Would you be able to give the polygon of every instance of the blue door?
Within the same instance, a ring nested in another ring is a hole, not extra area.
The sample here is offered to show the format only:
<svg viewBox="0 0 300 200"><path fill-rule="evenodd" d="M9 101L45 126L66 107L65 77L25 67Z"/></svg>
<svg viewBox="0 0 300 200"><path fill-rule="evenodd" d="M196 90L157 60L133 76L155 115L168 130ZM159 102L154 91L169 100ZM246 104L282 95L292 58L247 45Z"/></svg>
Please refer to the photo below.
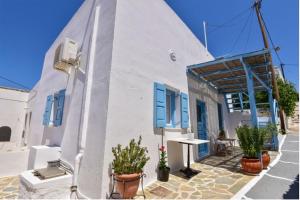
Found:
<svg viewBox="0 0 300 200"><path fill-rule="evenodd" d="M197 101L197 128L198 138L201 139L206 140L208 139L207 134L206 112L206 108L205 103L201 101ZM198 147L198 155L200 159L208 155L208 145L207 143L205 144L200 144Z"/></svg>

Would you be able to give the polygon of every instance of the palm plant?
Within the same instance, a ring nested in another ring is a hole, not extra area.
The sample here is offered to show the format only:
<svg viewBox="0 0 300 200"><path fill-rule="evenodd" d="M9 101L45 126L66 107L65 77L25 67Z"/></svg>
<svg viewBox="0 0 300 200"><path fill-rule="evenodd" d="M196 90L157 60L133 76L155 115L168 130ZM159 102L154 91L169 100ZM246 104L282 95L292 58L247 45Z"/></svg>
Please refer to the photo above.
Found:
<svg viewBox="0 0 300 200"><path fill-rule="evenodd" d="M263 147L265 136L266 131L263 129L259 129L256 127L250 127L247 125L246 125L236 128L236 132L239 140L239 144L241 148L243 151L245 157L252 158L258 158L261 151Z"/></svg>

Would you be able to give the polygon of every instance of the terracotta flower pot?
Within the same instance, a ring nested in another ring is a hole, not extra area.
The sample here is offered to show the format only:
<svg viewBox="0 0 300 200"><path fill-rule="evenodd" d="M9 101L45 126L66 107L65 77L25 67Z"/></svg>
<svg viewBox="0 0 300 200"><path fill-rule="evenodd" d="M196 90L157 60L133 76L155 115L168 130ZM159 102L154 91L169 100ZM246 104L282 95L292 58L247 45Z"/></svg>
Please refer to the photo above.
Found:
<svg viewBox="0 0 300 200"><path fill-rule="evenodd" d="M257 174L261 172L262 170L262 166L260 160L257 158L250 158L244 157L241 159L241 163L243 171L247 173L253 174Z"/></svg>
<svg viewBox="0 0 300 200"><path fill-rule="evenodd" d="M132 174L128 174L116 175L117 182L116 183L116 189L119 194L120 192L121 197L124 199L126 199L133 198L136 194L138 190L140 181L140 173L136 173Z"/></svg>
<svg viewBox="0 0 300 200"><path fill-rule="evenodd" d="M268 166L270 162L270 154L269 156L268 151L264 151L263 150L262 155L263 169L267 169Z"/></svg>

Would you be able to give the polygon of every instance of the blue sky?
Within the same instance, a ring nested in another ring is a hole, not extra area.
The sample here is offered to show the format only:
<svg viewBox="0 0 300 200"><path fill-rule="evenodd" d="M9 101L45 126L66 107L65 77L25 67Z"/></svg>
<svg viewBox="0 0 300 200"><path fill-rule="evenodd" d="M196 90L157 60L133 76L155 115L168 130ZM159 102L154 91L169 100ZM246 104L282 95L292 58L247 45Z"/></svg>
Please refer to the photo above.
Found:
<svg viewBox="0 0 300 200"><path fill-rule="evenodd" d="M12 87L22 87L3 80L1 76L17 82L30 88L32 88L40 78L45 53L60 32L83 2L83 0L0 0L0 81L0 85ZM235 54L262 49L263 45L262 38L260 33L256 16L252 9L250 9L253 0L183 0L166 0L166 1L194 33L198 37L200 41L204 43L203 28L203 19L207 22L208 49L216 57ZM284 67L286 78L296 84L298 89L299 80L298 79L298 57L299 53L298 46L299 42L298 37L299 24L298 11L298 0L264 0L262 4L262 12L273 41L275 45L280 47L279 55L283 63L290 64ZM275 64L280 64L274 53L273 59Z"/></svg>

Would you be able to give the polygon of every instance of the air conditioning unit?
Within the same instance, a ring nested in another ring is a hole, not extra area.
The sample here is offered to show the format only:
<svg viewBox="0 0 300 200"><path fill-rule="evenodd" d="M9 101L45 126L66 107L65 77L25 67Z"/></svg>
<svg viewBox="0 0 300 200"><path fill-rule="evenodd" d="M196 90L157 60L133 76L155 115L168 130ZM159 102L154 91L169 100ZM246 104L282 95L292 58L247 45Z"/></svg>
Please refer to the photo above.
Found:
<svg viewBox="0 0 300 200"><path fill-rule="evenodd" d="M63 72L69 73L72 66L76 65L77 59L78 45L75 41L70 39L71 38L65 38L64 42L60 44L57 48L55 52L54 64L54 68L58 70L65 71Z"/></svg>

